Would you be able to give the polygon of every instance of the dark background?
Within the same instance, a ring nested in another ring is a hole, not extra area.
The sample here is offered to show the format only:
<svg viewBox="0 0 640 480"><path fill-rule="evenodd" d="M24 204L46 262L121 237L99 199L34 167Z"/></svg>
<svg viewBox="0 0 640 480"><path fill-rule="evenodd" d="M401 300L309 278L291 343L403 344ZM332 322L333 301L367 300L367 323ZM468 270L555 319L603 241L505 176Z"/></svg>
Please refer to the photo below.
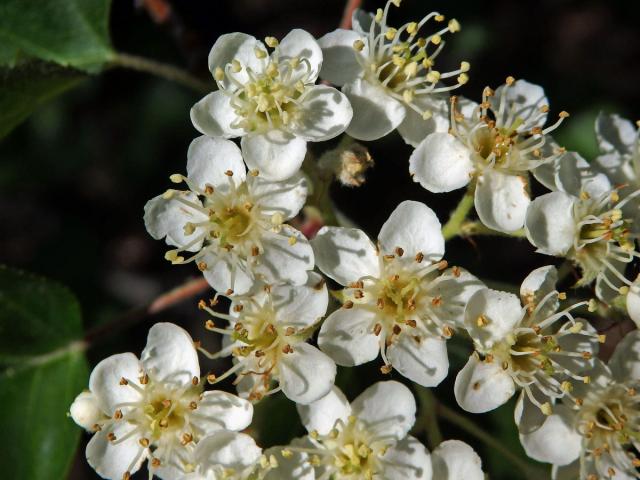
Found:
<svg viewBox="0 0 640 480"><path fill-rule="evenodd" d="M189 121L189 108L202 96L175 84L139 73L115 69L85 81L82 86L42 108L0 143L0 262L35 272L67 284L79 297L88 329L116 318L197 274L190 266L172 266L163 259L164 245L148 237L142 219L144 202L168 188L168 174L184 171L187 145L198 134ZM461 22L463 31L449 37L438 69L455 68L462 59L471 62L470 82L457 92L477 100L485 84L496 88L508 74L544 85L554 114L564 109L572 114L555 136L559 142L591 159L596 152L592 123L598 111L617 112L633 120L640 118L640 6L639 2L585 1L494 2L404 0L401 9L392 9L392 24L417 19L434 9ZM303 28L318 36L338 27L344 5L343 1L260 0L139 2L114 0L110 32L116 49L179 65L213 84L205 62L210 48L220 34L239 30L261 38L269 34L280 38L293 28ZM357 189L335 187L332 193L338 208L373 236L396 205L405 198L424 201L436 211L443 223L463 192L432 196L409 179L407 161L411 151L395 133L368 146L376 163L364 187ZM478 238L472 242L461 238L448 243L447 259L484 278L517 285L531 269L555 260L535 254L526 241L502 238ZM93 363L110 354L127 350L140 352L148 328L154 321L173 321L186 327L196 338L203 335L202 318L193 300L144 321L126 332L104 341L88 352ZM301 433L288 416L295 414L276 399L269 408L276 412L258 434L265 443L286 441L288 435ZM497 435L516 442L508 406L499 414L480 420ZM361 367L362 375L340 378L348 393L354 395L379 377L377 365ZM496 478L513 478L513 473L471 439ZM80 453L70 476L75 479L96 478ZM435 393L449 403L454 373ZM470 438L444 425L445 437ZM364 6L372 11L383 3L368 1ZM288 428L272 428L280 417ZM452 363L452 370L464 360L464 353ZM317 153L325 146L312 146Z"/></svg>

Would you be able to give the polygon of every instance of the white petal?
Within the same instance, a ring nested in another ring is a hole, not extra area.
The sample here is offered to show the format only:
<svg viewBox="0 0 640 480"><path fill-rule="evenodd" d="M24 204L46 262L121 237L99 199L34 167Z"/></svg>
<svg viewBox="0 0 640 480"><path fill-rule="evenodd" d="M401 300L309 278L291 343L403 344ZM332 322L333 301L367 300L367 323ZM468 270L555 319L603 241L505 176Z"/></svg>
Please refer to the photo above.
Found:
<svg viewBox="0 0 640 480"><path fill-rule="evenodd" d="M523 305L527 307L532 312L545 297L551 293L556 291L556 284L558 280L558 274L557 269L553 266L546 266L533 270L523 281L520 288L520 297ZM538 323L552 314L556 311L559 305L559 300L557 295L553 295L546 300L544 306L539 308L539 313L536 315L538 320L532 323Z"/></svg>
<svg viewBox="0 0 640 480"><path fill-rule="evenodd" d="M114 480L122 479L126 472L133 474L138 470L145 459L144 453L145 449L138 443L139 436L132 435L125 440L118 442L111 442L106 436L112 432L117 438L122 438L136 426L125 422L113 424L112 428L98 431L87 444L86 451L87 462L101 477Z"/></svg>
<svg viewBox="0 0 640 480"><path fill-rule="evenodd" d="M201 261L207 264L208 268L203 272L203 276L214 290L224 293L229 289L233 290L235 294L241 295L246 293L250 290L254 283L254 278L253 273L244 270L232 256L221 253L220 256L209 254L203 256ZM235 273L232 272L235 267Z"/></svg>
<svg viewBox="0 0 640 480"><path fill-rule="evenodd" d="M308 404L317 400L327 394L333 386L336 373L336 366L333 360L316 348L306 343L297 343L293 348L293 352L285 355L282 359L280 365L280 385L286 397L299 404Z"/></svg>
<svg viewBox="0 0 640 480"><path fill-rule="evenodd" d="M490 289L481 289L470 298L465 313L465 324L472 339L486 349L490 349L497 342L503 339L514 330L523 317L524 313L517 295Z"/></svg>
<svg viewBox="0 0 640 480"><path fill-rule="evenodd" d="M218 90L207 95L197 102L190 110L190 116L193 126L201 133L213 137L233 138L246 134L245 130L233 125L241 119L231 105L232 94L222 90Z"/></svg>
<svg viewBox="0 0 640 480"><path fill-rule="evenodd" d="M506 107L504 112L510 112L509 115L514 115L514 118L520 118L524 120L523 129L529 129L536 126L543 126L546 121L547 113L541 113L541 107L550 105L542 87L528 82L524 80L518 80L510 86L502 85L496 90L495 95L489 99L495 112L499 111L499 104L502 99L503 93Z"/></svg>
<svg viewBox="0 0 640 480"><path fill-rule="evenodd" d="M228 469L241 470L254 464L259 460L262 452L253 439L249 435L223 430L200 439L195 450L195 461L204 469L210 468L218 465Z"/></svg>
<svg viewBox="0 0 640 480"><path fill-rule="evenodd" d="M192 141L188 150L187 173L188 179L203 190L207 184L223 192L228 192L230 188L230 181L237 186L244 182L246 177L246 171L240 150L233 141L204 136L200 136ZM227 175L228 171L233 172L232 176Z"/></svg>
<svg viewBox="0 0 640 480"><path fill-rule="evenodd" d="M616 151L622 153L632 153L633 147L636 140L636 129L631 122L623 118L616 114L608 114L600 113L597 118L595 124L597 140L601 151L606 152Z"/></svg>
<svg viewBox="0 0 640 480"><path fill-rule="evenodd" d="M572 427L574 414L564 405L556 405L554 409L554 413L547 418L540 428L531 433L520 435L521 442L528 456L535 460L561 466L567 465L577 459L581 451L582 436Z"/></svg>
<svg viewBox="0 0 640 480"><path fill-rule="evenodd" d="M386 91L378 85L373 85L363 79L358 79L353 82L345 84L342 90L349 100L353 109L353 118L347 130L348 135L360 140L374 140L383 137L395 129L404 119L406 110L402 103L388 95Z"/></svg>
<svg viewBox="0 0 640 480"><path fill-rule="evenodd" d="M627 381L636 381L640 379L640 331L636 330L629 333L619 342L609 362L609 366L615 378L622 382Z"/></svg>
<svg viewBox="0 0 640 480"><path fill-rule="evenodd" d="M449 128L449 102L448 95L428 95L423 98L416 97L412 102L417 105L424 111L431 111L431 117L425 120L421 114L408 107L404 121L398 127L398 131L406 143L416 148L430 134L436 132L447 133Z"/></svg>
<svg viewBox="0 0 640 480"><path fill-rule="evenodd" d="M538 252L550 255L563 256L572 248L576 232L576 226L573 216L573 209L575 198L563 192L552 192L536 198L530 205L527 211L525 222L525 231L530 242L537 247Z"/></svg>
<svg viewBox="0 0 640 480"><path fill-rule="evenodd" d="M339 366L356 366L370 361L376 358L379 352L379 339L373 332L374 326L378 319L377 313L361 308L355 307L351 309L338 309L326 318L321 327L318 338L318 344L322 351L331 357Z"/></svg>
<svg viewBox="0 0 640 480"><path fill-rule="evenodd" d="M84 391L77 396L70 407L70 414L75 423L84 428L85 430L92 431L94 425L108 418L100 408L99 402L93 393L88 391Z"/></svg>
<svg viewBox="0 0 640 480"><path fill-rule="evenodd" d="M626 301L627 311L630 317L634 322L639 329L640 327L640 286L637 280L630 289L630 290L626 297Z"/></svg>
<svg viewBox="0 0 640 480"><path fill-rule="evenodd" d="M492 170L487 170L479 177L475 192L475 207L481 222L491 229L503 232L513 232L523 227L528 206L531 201L526 187L527 179L518 175L505 174Z"/></svg>
<svg viewBox="0 0 640 480"><path fill-rule="evenodd" d="M277 131L272 131L265 134L259 134L244 136L241 140L242 152L247 166L251 169L257 169L263 178L274 181L284 180L292 176L300 169L306 153L307 145L304 139Z"/></svg>
<svg viewBox="0 0 640 480"><path fill-rule="evenodd" d="M398 340L388 347L387 356L392 366L405 377L414 382L426 387L435 387L447 377L449 365L445 340L431 337L422 337L418 342L411 334L407 333L400 336Z"/></svg>
<svg viewBox="0 0 640 480"><path fill-rule="evenodd" d="M285 479L308 480L315 480L315 474L313 466L309 463L307 454L303 453L290 451L290 455L283 456L281 452L287 448L283 446L277 446L267 449L264 453L267 458L275 457L277 462L277 467L268 470L263 480L280 480ZM295 440L293 445L297 446Z"/></svg>
<svg viewBox="0 0 640 480"><path fill-rule="evenodd" d="M441 225L435 213L423 203L408 200L402 202L396 207L382 227L378 237L381 249L385 253L393 254L397 247L401 247L407 256L414 257L418 253L422 253L426 259L433 262L441 259L444 254L444 238L441 231Z"/></svg>
<svg viewBox="0 0 640 480"><path fill-rule="evenodd" d="M582 190L595 197L611 190L611 183L605 174L597 172L589 163L576 152L570 151L551 162L545 163L532 171L537 180L551 190L559 190L575 196L579 196ZM559 147L552 142L548 149L554 150ZM543 148L547 148L547 143Z"/></svg>
<svg viewBox="0 0 640 480"><path fill-rule="evenodd" d="M314 250L316 263L318 267L322 272L342 285L346 285L356 281L365 276L379 277L380 273L378 258L375 247L366 234L359 229L335 227L323 227L318 232L316 236L311 242Z"/></svg>
<svg viewBox="0 0 640 480"><path fill-rule="evenodd" d="M360 64L357 60L356 56L365 57L368 53L368 49L365 42L365 48L361 51L355 50L353 46L356 41L364 39L360 34L352 30L337 29L319 38L318 43L322 49L324 60L320 74L321 78L334 84L340 86L353 81L362 74L362 68Z"/></svg>
<svg viewBox="0 0 640 480"><path fill-rule="evenodd" d="M180 192L176 191L170 199L165 199L162 194L146 202L144 209L144 220L146 229L154 239L159 240L166 237L166 243L171 246L182 247L194 241L201 232L197 229L189 235L185 234L184 228L186 223L196 223L205 221L209 218L200 211L185 205L178 200L178 196L193 203L201 204L196 195L190 192ZM199 251L203 243L202 239L189 246L188 251L195 252Z"/></svg>
<svg viewBox="0 0 640 480"><path fill-rule="evenodd" d="M308 87L302 100L299 112L301 122L295 126L295 133L303 139L316 142L328 140L337 136L344 132L352 119L353 111L348 99L344 94L334 88L323 85Z"/></svg>
<svg viewBox="0 0 640 480"><path fill-rule="evenodd" d="M283 181L276 182L264 179L260 176L256 177L250 177L249 182L249 187L252 198L260 203L261 212L265 215L270 216L277 213L281 214L285 221L297 215L304 205L308 194L308 183L306 178L302 172L297 172L291 177Z"/></svg>
<svg viewBox="0 0 640 480"><path fill-rule="evenodd" d="M388 449L382 457L384 467L383 476L384 480L432 480L432 464L431 457L428 451L422 443L414 437L408 436L395 445ZM440 477L435 477L435 480L440 480Z"/></svg>
<svg viewBox="0 0 640 480"><path fill-rule="evenodd" d="M393 437L399 441L405 437L415 422L416 404L412 393L407 387L396 381L380 381L369 387L352 402L352 410L354 415L367 426L371 432Z"/></svg>
<svg viewBox="0 0 640 480"><path fill-rule="evenodd" d="M374 20L374 15L371 13L357 7L352 14L352 26L353 30L361 34L368 35L370 31L370 27ZM380 33L380 27L376 24L374 27L374 34Z"/></svg>
<svg viewBox="0 0 640 480"><path fill-rule="evenodd" d="M437 132L429 135L421 142L411 155L409 161L409 169L414 181L418 182L427 190L434 193L449 192L463 187L468 184L474 169L470 150L451 134Z"/></svg>
<svg viewBox="0 0 640 480"><path fill-rule="evenodd" d="M200 371L197 353L192 338L183 328L171 323L157 323L151 327L148 334L146 346L141 355L141 361L146 372L152 379L180 385L188 385L194 377L200 378Z"/></svg>
<svg viewBox="0 0 640 480"><path fill-rule="evenodd" d="M206 434L222 430L241 431L250 425L253 417L253 407L251 403L227 392L214 390L204 392L202 400L198 404L198 408L190 414L191 422Z"/></svg>
<svg viewBox="0 0 640 480"><path fill-rule="evenodd" d="M609 181L615 185L632 184L637 184L639 180L638 173L634 167L633 159L633 155L623 155L614 151L596 157L593 161L594 168L605 173Z"/></svg>
<svg viewBox="0 0 640 480"><path fill-rule="evenodd" d="M527 434L537 430L543 424L547 417L541 410L539 406L535 405L531 400L526 392L522 390L516 402L514 413L514 419L520 433ZM530 390L536 400L541 404L548 402L548 397L541 392L534 384Z"/></svg>
<svg viewBox="0 0 640 480"><path fill-rule="evenodd" d="M303 285L307 280L307 271L313 269L314 263L313 249L303 234L288 225L284 225L280 233L267 232L262 239L263 252L258 258L258 263L254 268L255 273L262 276L267 282L282 281L289 282L295 285ZM292 246L291 238L295 240Z"/></svg>
<svg viewBox="0 0 640 480"><path fill-rule="evenodd" d="M323 436L328 433L334 428L336 420L342 420L346 422L352 411L348 401L340 389L334 386L328 394L313 403L306 405L297 405L297 409L303 424L308 432L316 431Z"/></svg>
<svg viewBox="0 0 640 480"><path fill-rule="evenodd" d="M247 67L256 72L261 72L266 65L266 62L257 58L255 52L258 47L266 52L264 45L252 36L238 32L225 34L218 37L209 54L208 61L209 69L213 74L218 66L225 71L225 66L230 63L235 59L243 66L241 71L233 74L234 78L240 83L244 83L248 81ZM224 84L226 88L233 88L234 84L225 76Z"/></svg>
<svg viewBox="0 0 640 480"><path fill-rule="evenodd" d="M293 286L285 284L272 286L271 291L277 323L284 326L291 326L298 329L309 327L317 323L326 313L328 302L328 294L326 284L321 276L314 272L309 272L305 285Z"/></svg>
<svg viewBox="0 0 640 480"><path fill-rule="evenodd" d="M124 378L129 382L137 383L141 374L141 365L137 357L131 353L123 353L108 357L97 364L90 376L89 383L90 390L95 396L102 411L111 417L120 404L127 402L134 402L140 399L140 395L136 389L130 386L120 384L121 379Z"/></svg>
<svg viewBox="0 0 640 480"><path fill-rule="evenodd" d="M310 74L307 78L308 83L314 83L321 69L323 61L323 53L315 38L303 29L294 29L285 36L281 41L278 48L280 61L294 58L305 59L309 62ZM301 74L307 72L306 62L301 63L296 73Z"/></svg>
<svg viewBox="0 0 640 480"><path fill-rule="evenodd" d="M434 475L434 480L483 480L484 476L481 459L472 447L461 441L455 440L447 440L439 445L432 453L432 460Z"/></svg>
<svg viewBox="0 0 640 480"><path fill-rule="evenodd" d="M464 323L464 315L467 304L472 295L477 291L486 287L481 281L464 269L458 267L457 269L447 269L439 276L434 280L429 283L429 298L441 297L442 303L436 307L429 305L430 314L444 322L448 323L453 322L460 328L465 328Z"/></svg>
<svg viewBox="0 0 640 480"><path fill-rule="evenodd" d="M474 353L470 357L467 363L456 377L454 388L455 397L460 407L471 413L484 413L492 410L506 403L515 393L515 385L512 379L502 368L498 362L487 363L479 360L478 356Z"/></svg>

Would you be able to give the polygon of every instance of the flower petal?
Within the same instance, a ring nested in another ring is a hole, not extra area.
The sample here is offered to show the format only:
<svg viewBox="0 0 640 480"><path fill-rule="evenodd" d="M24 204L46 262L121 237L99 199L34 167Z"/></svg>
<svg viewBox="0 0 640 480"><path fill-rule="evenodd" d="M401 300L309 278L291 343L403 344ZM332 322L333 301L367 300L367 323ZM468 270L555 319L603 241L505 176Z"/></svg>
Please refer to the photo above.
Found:
<svg viewBox="0 0 640 480"><path fill-rule="evenodd" d="M188 223L196 223L205 221L209 218L202 212L183 204L178 197L193 203L201 204L196 195L190 192L174 191L170 199L166 199L163 194L153 198L146 203L144 209L144 220L146 229L154 239L159 240L166 237L166 244L182 248L194 241L201 234L198 228L189 235L185 234L184 226ZM189 246L187 251L196 252L202 248L203 238Z"/></svg>
<svg viewBox="0 0 640 480"><path fill-rule="evenodd" d="M573 427L573 412L567 407L563 405L557 405L554 409L554 413L547 418L541 427L531 433L519 435L521 442L527 455L535 460L561 466L568 465L579 457L582 447L582 437Z"/></svg>
<svg viewBox="0 0 640 480"><path fill-rule="evenodd" d="M260 458L262 451L256 444L252 437L246 434L222 430L200 439L196 447L194 455L196 462L204 470L217 466L221 466L226 469L241 470L255 464Z"/></svg>
<svg viewBox="0 0 640 480"><path fill-rule="evenodd" d="M402 202L396 207L382 227L378 237L381 249L384 253L393 254L397 247L401 247L407 255L412 257L421 252L426 259L433 262L441 259L444 254L444 238L441 231L441 225L435 213L423 203L408 200Z"/></svg>
<svg viewBox="0 0 640 480"><path fill-rule="evenodd" d="M526 186L528 181L523 177L499 172L492 170L487 170L479 177L475 192L475 207L479 217L483 224L492 229L502 232L513 232L523 227L528 206L531 201Z"/></svg>
<svg viewBox="0 0 640 480"><path fill-rule="evenodd" d="M629 292L626 297L626 301L627 311L630 317L634 322L639 329L640 327L640 285L637 280L631 287Z"/></svg>
<svg viewBox="0 0 640 480"><path fill-rule="evenodd" d="M268 470L263 480L280 480L285 479L308 480L315 480L315 471L308 458L308 454L295 451L290 451L285 456L281 452L287 448L283 446L277 446L267 449L264 453L267 458L275 457L277 462L277 466ZM295 438L292 444L299 447L298 443L302 443L297 441ZM303 448L308 446L303 443Z"/></svg>
<svg viewBox="0 0 640 480"><path fill-rule="evenodd" d="M200 371L197 352L194 346L193 340L186 330L172 323L157 323L150 328L147 339L147 343L141 355L141 362L146 372L154 380L182 385L191 384L193 377L200 378Z"/></svg>
<svg viewBox="0 0 640 480"><path fill-rule="evenodd" d="M267 180L260 176L256 177L250 177L249 182L249 188L252 198L260 203L261 212L265 215L271 216L277 213L281 214L283 219L287 220L297 215L304 205L307 198L308 190L308 183L306 178L302 172L297 172L291 177L283 181L276 182Z"/></svg>
<svg viewBox="0 0 640 480"><path fill-rule="evenodd" d="M359 56L363 57L368 55L368 49L365 42L365 48L361 51L357 51L354 47L354 43L363 38L360 34L352 30L338 29L326 34L317 41L322 49L324 60L320 74L321 78L339 86L355 81L362 73L362 68L356 57Z"/></svg>
<svg viewBox="0 0 640 480"><path fill-rule="evenodd" d="M231 104L231 94L219 89L207 95L197 102L190 110L190 116L193 126L201 133L213 137L232 138L244 135L246 133L244 129L233 126L240 118Z"/></svg>
<svg viewBox="0 0 640 480"><path fill-rule="evenodd" d="M558 280L558 274L557 270L554 266L550 265L533 270L523 281L520 288L520 296L522 303L532 313L543 299L552 292L556 292L556 284ZM555 312L556 312L559 306L559 300L557 295L553 295L545 300L544 306L539 307L539 311L536 315L537 319L533 319L532 325L540 322Z"/></svg>
<svg viewBox="0 0 640 480"><path fill-rule="evenodd" d="M188 149L187 176L197 187L203 190L207 184L222 192L228 192L230 188L230 182L238 186L246 180L246 171L240 150L235 143L229 140L200 136L192 141ZM230 177L229 172L233 172Z"/></svg>
<svg viewBox="0 0 640 480"><path fill-rule="evenodd" d="M373 332L374 325L378 320L378 314L362 308L355 307L351 309L340 309L335 311L324 320L318 336L318 344L322 351L331 357L339 366L356 366L370 361L376 358L379 352L379 339Z"/></svg>
<svg viewBox="0 0 640 480"><path fill-rule="evenodd" d="M368 388L352 402L353 415L363 422L373 434L382 434L386 437L393 437L399 441L405 437L415 422L416 404L412 393L407 387L396 381L379 381Z"/></svg>
<svg viewBox="0 0 640 480"><path fill-rule="evenodd" d="M404 105L386 93L384 89L377 85L373 85L365 80L360 78L352 82L345 84L342 91L348 98L353 110L353 118L347 130L348 135L360 140L375 140L385 136L396 128L404 119L406 111Z"/></svg>
<svg viewBox="0 0 640 480"><path fill-rule="evenodd" d="M449 116L449 104L448 95L438 95L430 94L422 98L418 97L414 98L413 103L419 106L422 110L431 112L431 117L425 120L422 115L411 108L406 108L407 112L404 120L398 127L398 131L406 143L416 148L430 134L435 132L448 133L450 123Z"/></svg>
<svg viewBox="0 0 640 480"><path fill-rule="evenodd" d="M547 114L542 112L542 107L550 105L542 87L531 83L521 79L516 81L511 85L502 85L496 91L494 96L490 97L490 101L495 112L499 112L499 105L503 100L505 103L505 112L509 112L509 115L523 120L524 122L521 129L529 130L533 127L541 127L546 123Z"/></svg>
<svg viewBox="0 0 640 480"><path fill-rule="evenodd" d="M636 330L629 333L619 342L609 362L610 369L615 378L622 382L627 381L635 381L640 379L640 331Z"/></svg>
<svg viewBox="0 0 640 480"><path fill-rule="evenodd" d="M241 140L242 152L247 166L251 169L257 169L262 177L268 180L277 181L284 180L292 176L300 169L306 153L307 147L305 140L279 131L272 131L267 134L259 134L244 136Z"/></svg>
<svg viewBox="0 0 640 480"><path fill-rule="evenodd" d="M308 141L325 141L335 137L344 132L351 121L353 114L352 108L346 96L334 88L323 85L308 87L301 102L299 113L301 121L295 128L296 135Z"/></svg>
<svg viewBox="0 0 640 480"><path fill-rule="evenodd" d="M610 180L609 184L619 185L632 184L638 182L638 174L635 169L632 155L623 155L614 151L596 157L593 161L594 168L605 173L596 175L605 176L606 179ZM611 185L609 189L613 189Z"/></svg>
<svg viewBox="0 0 640 480"><path fill-rule="evenodd" d="M431 316L435 317L445 323L449 323L453 322L458 328L466 328L464 325L464 315L467 304L472 295L477 291L486 287L482 282L463 268L448 269L429 283L429 298L441 298L442 302L436 308L429 304L428 308Z"/></svg>
<svg viewBox="0 0 640 480"><path fill-rule="evenodd" d="M297 409L303 424L308 432L317 431L320 435L325 435L333 429L337 420L347 421L352 412L351 406L345 396L339 388L334 386L325 396L307 405L297 405Z"/></svg>
<svg viewBox="0 0 640 480"><path fill-rule="evenodd" d="M432 465L431 456L423 444L417 439L409 435L393 446L388 449L382 457L383 471L383 478L386 480L432 480ZM435 479L440 480L440 476Z"/></svg>
<svg viewBox="0 0 640 480"><path fill-rule="evenodd" d="M280 385L286 397L299 404L308 404L315 401L324 396L330 391L334 384L336 372L336 365L333 360L316 348L306 343L297 343L293 348L293 352L285 355L282 359L280 365Z"/></svg>
<svg viewBox="0 0 640 480"><path fill-rule="evenodd" d="M596 135L601 152L610 152L615 151L624 154L628 154L633 153L633 149L636 139L636 129L631 122L623 118L616 114L605 114L601 112L598 116L595 123Z"/></svg>
<svg viewBox="0 0 640 480"><path fill-rule="evenodd" d="M70 415L76 424L88 431L92 431L94 426L104 420L109 419L100 408L99 403L93 392L88 391L84 391L77 396L70 407Z"/></svg>
<svg viewBox="0 0 640 480"><path fill-rule="evenodd" d="M301 62L294 75L305 75L307 83L314 83L322 67L323 59L323 53L315 38L303 29L292 29L281 41L278 47L279 57L280 61L296 58L301 59L305 59L309 62L307 66L305 62ZM310 68L310 73L306 77L307 69Z"/></svg>
<svg viewBox="0 0 640 480"><path fill-rule="evenodd" d="M295 285L303 285L307 280L307 271L314 268L314 255L311 246L302 233L287 225L283 225L280 233L266 232L262 238L263 253L258 257L258 263L254 268L255 273L262 276L267 282L282 281L289 282Z"/></svg>
<svg viewBox="0 0 640 480"><path fill-rule="evenodd" d="M136 389L128 385L122 385L120 382L123 377L129 382L139 383L138 381L141 374L141 365L137 357L131 353L123 353L110 356L98 363L90 375L89 384L90 391L94 394L98 402L100 409L109 416L113 415L115 410L119 408L119 404L138 401L140 399L140 395Z"/></svg>
<svg viewBox="0 0 640 480"><path fill-rule="evenodd" d="M316 236L311 242L314 250L316 263L318 267L322 272L342 285L347 285L358 280L362 277L369 276L378 277L380 273L378 258L375 247L366 234L359 229L335 227L323 227L318 232Z"/></svg>
<svg viewBox="0 0 640 480"><path fill-rule="evenodd" d="M432 453L432 460L434 475L433 479L442 480L482 480L485 478L482 469L482 463L480 458L473 448L461 441L455 440L448 440L441 443Z"/></svg>
<svg viewBox="0 0 640 480"><path fill-rule="evenodd" d="M244 33L236 32L219 36L212 48L209 54L208 59L209 70L214 74L217 66L225 70L225 66L235 60L241 64L242 68L239 72L233 74L234 78L240 83L244 83L250 80L246 70L249 68L255 72L261 72L266 65L265 61L257 58L255 52L257 47L266 52L264 45L254 37ZM225 76L223 83L224 87L234 89L234 84Z"/></svg>
<svg viewBox="0 0 640 480"><path fill-rule="evenodd" d="M202 399L198 404L198 408L189 415L195 417L194 422L206 435L221 430L241 431L250 425L253 417L253 405L248 401L226 392L215 390L211 390L203 393Z"/></svg>
<svg viewBox="0 0 640 480"><path fill-rule="evenodd" d="M469 183L471 176L475 169L472 159L470 150L455 137L447 133L436 132L429 135L421 142L411 155L409 161L409 169L414 181L419 182L422 187L429 191L434 193L449 192L463 187Z"/></svg>
<svg viewBox="0 0 640 480"><path fill-rule="evenodd" d="M85 451L88 464L102 477L115 480L123 478L126 472L133 474L138 470L146 458L144 454L146 449L139 444L139 437L135 435L121 441L111 441L107 438L109 433L113 433L117 439L125 437L136 426L126 422L120 422L107 429L100 430L90 439Z"/></svg>
<svg viewBox="0 0 640 480"><path fill-rule="evenodd" d="M272 286L271 291L277 323L284 326L291 326L297 329L306 328L315 324L326 314L328 303L328 295L326 283L320 275L314 272L309 272L307 280L305 284L298 286L293 286L285 284Z"/></svg>
<svg viewBox="0 0 640 480"><path fill-rule="evenodd" d="M541 410L540 407L534 404L529 397L526 391L521 390L520 394L517 399L514 411L514 421L518 427L518 431L523 434L528 434L538 429L543 424L547 417ZM531 388L530 392L539 404L543 404L550 399L537 388Z"/></svg>
<svg viewBox="0 0 640 480"><path fill-rule="evenodd" d="M557 256L564 256L572 248L576 232L576 226L573 216L573 206L576 198L562 192L552 192L536 198L530 205L527 211L525 222L525 231L530 242L536 247L539 253Z"/></svg>
<svg viewBox="0 0 640 480"><path fill-rule="evenodd" d="M509 293L485 288L478 291L469 299L465 313L465 324L473 340L484 349L490 349L497 342L503 339L512 332L522 319L524 314L520 301L516 295Z"/></svg>
<svg viewBox="0 0 640 480"><path fill-rule="evenodd" d="M426 387L434 387L441 383L448 374L449 363L447 355L446 341L440 338L427 337L423 336L418 339L406 332L387 348L387 356L392 366L402 375L412 381Z"/></svg>
<svg viewBox="0 0 640 480"><path fill-rule="evenodd" d="M506 403L515 393L515 385L512 379L502 368L498 361L489 363L481 361L475 353L470 356L467 363L455 378L454 393L459 406L470 413L484 413L492 410Z"/></svg>
<svg viewBox="0 0 640 480"><path fill-rule="evenodd" d="M232 255L223 253L220 255L208 254L203 256L201 261L207 265L207 269L202 274L212 288L217 291L223 293L230 289L236 294L241 295L247 293L255 283L253 272L247 271Z"/></svg>

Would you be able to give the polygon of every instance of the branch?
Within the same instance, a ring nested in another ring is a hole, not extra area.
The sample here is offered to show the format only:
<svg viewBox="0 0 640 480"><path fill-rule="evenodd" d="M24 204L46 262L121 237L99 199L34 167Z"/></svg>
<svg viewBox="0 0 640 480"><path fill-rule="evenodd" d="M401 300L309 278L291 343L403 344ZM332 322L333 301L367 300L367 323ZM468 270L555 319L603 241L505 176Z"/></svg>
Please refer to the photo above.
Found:
<svg viewBox="0 0 640 480"><path fill-rule="evenodd" d="M354 11L361 6L363 0L347 0L341 21L339 25L339 28L347 29L351 29L352 25L352 16Z"/></svg>

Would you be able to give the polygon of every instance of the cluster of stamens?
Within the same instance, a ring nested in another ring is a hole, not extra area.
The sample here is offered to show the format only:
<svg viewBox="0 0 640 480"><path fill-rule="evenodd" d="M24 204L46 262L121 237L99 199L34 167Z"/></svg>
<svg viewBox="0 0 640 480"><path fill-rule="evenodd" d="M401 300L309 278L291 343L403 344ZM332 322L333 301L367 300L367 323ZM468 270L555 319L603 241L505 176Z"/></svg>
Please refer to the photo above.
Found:
<svg viewBox="0 0 640 480"><path fill-rule="evenodd" d="M564 111L560 112L558 120L553 124L545 128L538 126L549 110L547 105L542 106L527 119L520 117L518 109L523 107L513 103L509 104L506 95L515 82L514 77L508 77L502 90L496 111L489 100L496 92L487 86L483 91L482 102L474 110L468 119L457 108L458 100L456 96L451 97L450 132L475 153L476 167L480 174L482 170L495 168L513 174L529 171L543 164L551 162L565 153L565 148L555 148L551 152L543 148L547 141L546 135L557 129L569 114ZM525 128L525 122L529 127Z"/></svg>
<svg viewBox="0 0 640 480"><path fill-rule="evenodd" d="M169 466L173 466L180 469L189 468L189 464L170 465L168 458L175 462L176 448L192 446L196 440L196 427L191 425L191 419L196 418L198 405L202 398L203 389L199 377L194 377L190 385L184 386L175 385L171 383L154 381L144 372L137 380L121 377L118 388L131 388L139 394L140 400L118 404L112 417L93 426L94 431L109 430L117 423L126 423L131 426L131 430L121 437L117 437L112 431L106 435L111 444L116 445L134 437L142 448L123 476L123 480L128 480L134 467L142 457L149 458L151 469Z"/></svg>
<svg viewBox="0 0 640 480"><path fill-rule="evenodd" d="M435 60L446 43L441 37L447 33L454 33L460 31L460 24L454 19L450 20L446 26L438 31L427 36L419 36L420 29L431 20L441 24L446 18L434 11L418 22L410 22L397 29L387 25L388 12L391 5L400 6L400 0L389 0L383 9L378 9L366 37L354 43L353 48L360 52L366 50L366 56L356 55L367 79L380 84L393 97L401 101L426 119L431 118L432 112L420 105L420 99L429 95L451 91L468 82L467 72L470 67L468 62L462 62L458 70L442 73L435 69ZM439 82L457 76L456 85L442 86Z"/></svg>
<svg viewBox="0 0 640 480"><path fill-rule="evenodd" d="M247 132L263 133L273 129L281 129L287 131L297 123L298 111L309 86L315 84L309 60L303 57L280 59L279 42L274 37L267 37L264 42L273 49L271 55L261 47L256 47L254 53L262 65L258 72L247 65L243 65L237 58L223 66L217 66L214 71L214 77L220 90L226 92L231 98L230 103L238 117L237 121L231 124L232 128L243 129ZM242 71L247 79L238 76Z"/></svg>

